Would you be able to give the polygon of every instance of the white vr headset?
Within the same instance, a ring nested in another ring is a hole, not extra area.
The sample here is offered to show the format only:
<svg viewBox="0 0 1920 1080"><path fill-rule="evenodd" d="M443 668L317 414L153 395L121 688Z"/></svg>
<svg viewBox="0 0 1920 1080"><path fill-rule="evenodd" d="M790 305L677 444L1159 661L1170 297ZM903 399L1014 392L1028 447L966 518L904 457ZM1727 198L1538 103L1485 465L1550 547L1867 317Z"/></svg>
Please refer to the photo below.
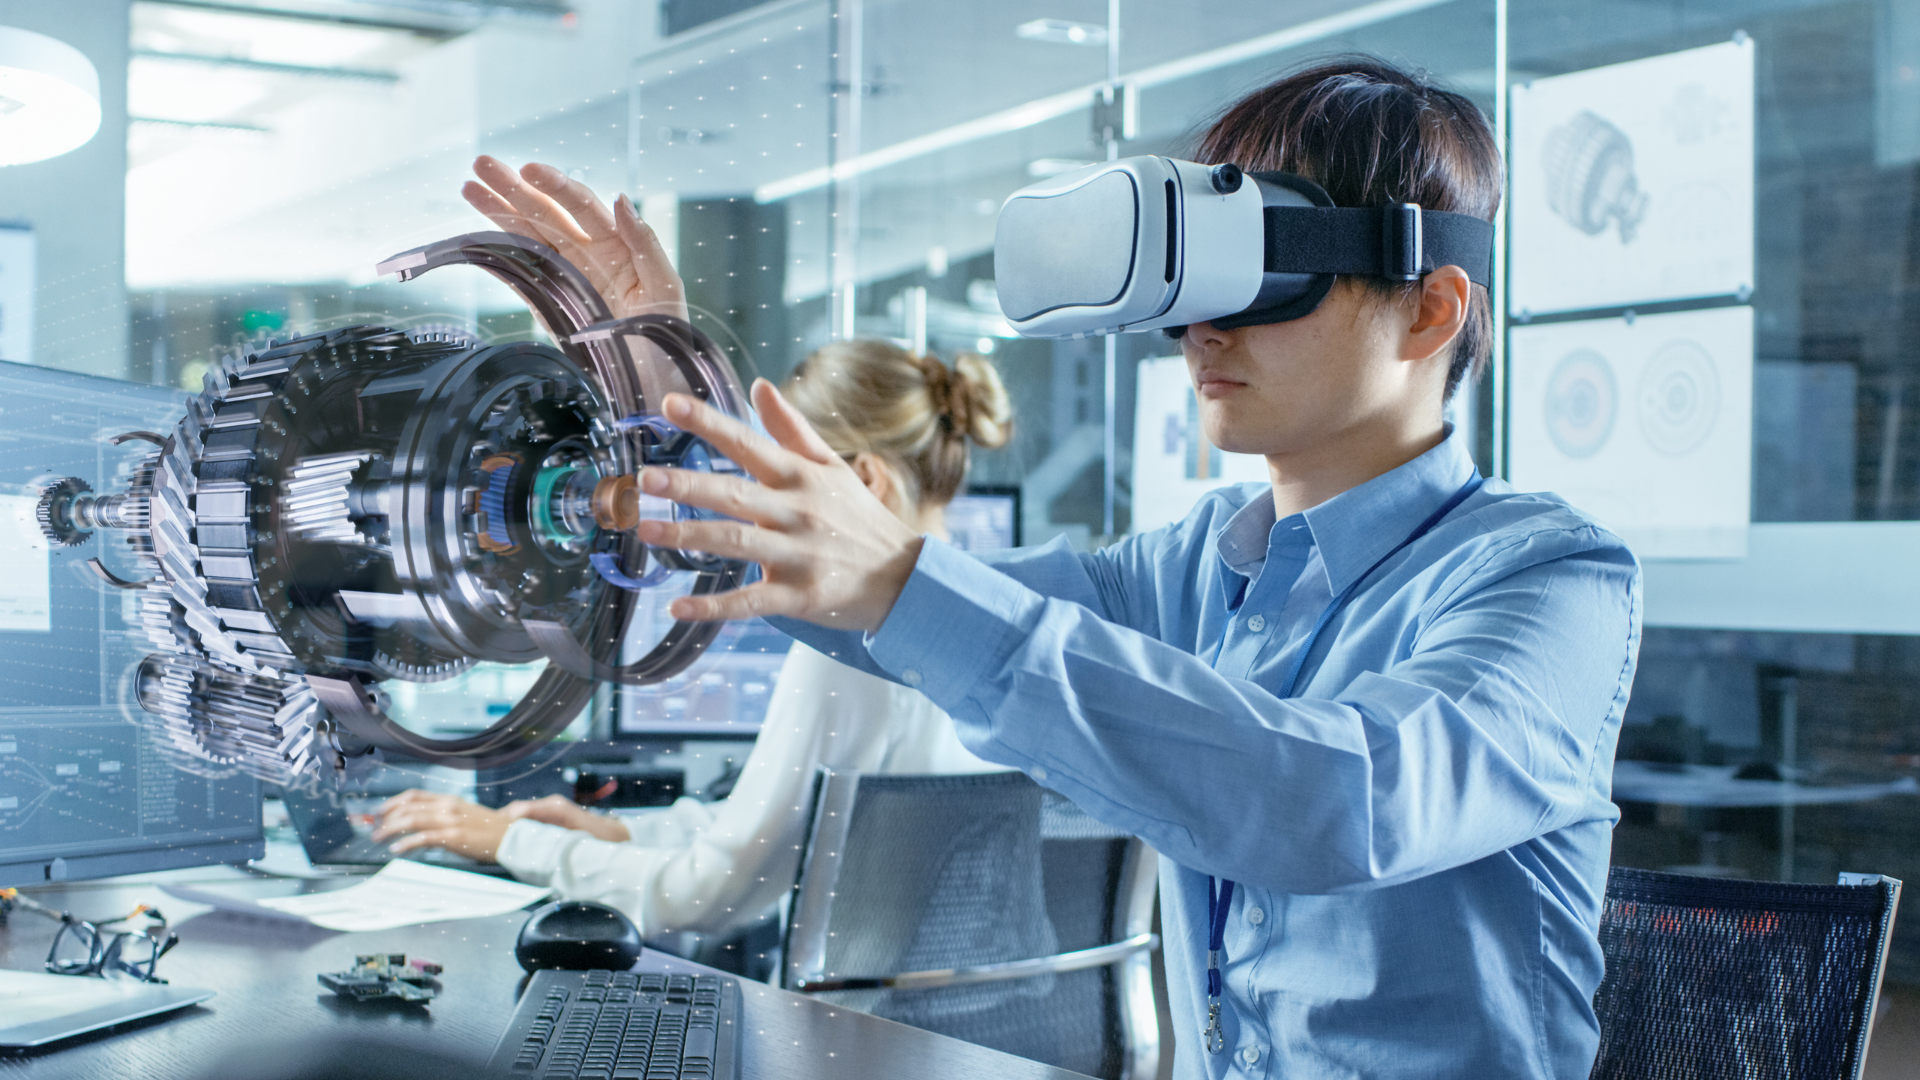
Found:
<svg viewBox="0 0 1920 1080"><path fill-rule="evenodd" d="M1458 265L1474 283L1490 287L1494 231L1491 223L1469 215L1423 210L1416 204L1342 209L1314 182L1289 173L1246 173L1232 164L1214 165L1143 155L1081 168L1020 189L1001 208L995 236L995 273L1001 310L1021 336L1073 337L1162 328L1176 337L1187 324L1209 321L1221 329L1293 320L1314 311L1339 274L1368 274L1398 281L1413 281L1440 265Z"/></svg>

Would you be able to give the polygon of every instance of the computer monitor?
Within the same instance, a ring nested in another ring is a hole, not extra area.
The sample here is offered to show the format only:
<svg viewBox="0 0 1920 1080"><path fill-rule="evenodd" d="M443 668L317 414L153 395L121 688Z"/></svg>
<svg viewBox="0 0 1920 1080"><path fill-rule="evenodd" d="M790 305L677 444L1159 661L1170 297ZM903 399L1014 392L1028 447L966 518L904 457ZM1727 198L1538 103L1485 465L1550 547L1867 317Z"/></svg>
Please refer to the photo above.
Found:
<svg viewBox="0 0 1920 1080"><path fill-rule="evenodd" d="M946 510L946 524L952 543L963 550L978 551L1018 547L1020 542L1020 489L1016 486L974 486L950 502Z"/></svg>
<svg viewBox="0 0 1920 1080"><path fill-rule="evenodd" d="M128 545L101 535L77 548L49 548L36 523L40 479L79 476L97 491L109 490L153 448L149 442L110 443L115 434L136 430L167 432L183 412L184 394L162 388L0 362L0 608L0 887L251 859L264 855L259 782L194 758L168 745L134 697L134 671L152 649L139 622L139 591L111 587L85 565L94 556L124 579L144 578Z"/></svg>
<svg viewBox="0 0 1920 1080"><path fill-rule="evenodd" d="M649 686L618 686L614 712L614 737L629 740L665 737L692 738L752 738L758 733L772 698L772 688L792 640L760 619L730 624L701 659L684 672Z"/></svg>

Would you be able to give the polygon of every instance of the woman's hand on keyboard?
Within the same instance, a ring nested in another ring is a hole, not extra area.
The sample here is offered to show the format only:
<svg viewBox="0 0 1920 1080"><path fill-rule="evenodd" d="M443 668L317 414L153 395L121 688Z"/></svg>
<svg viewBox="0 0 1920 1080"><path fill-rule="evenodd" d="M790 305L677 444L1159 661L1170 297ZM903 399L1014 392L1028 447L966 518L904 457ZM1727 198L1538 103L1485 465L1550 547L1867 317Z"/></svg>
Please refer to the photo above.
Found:
<svg viewBox="0 0 1920 1080"><path fill-rule="evenodd" d="M379 822L371 838L381 843L396 837L390 848L396 855L421 848L437 847L484 862L493 862L507 830L514 819L502 811L482 807L452 795L413 789L389 799L378 811Z"/></svg>
<svg viewBox="0 0 1920 1080"><path fill-rule="evenodd" d="M551 795L535 800L514 800L501 809L509 818L531 820L586 832L599 839L615 842L624 842L631 839L627 826L616 818L591 812L563 795Z"/></svg>

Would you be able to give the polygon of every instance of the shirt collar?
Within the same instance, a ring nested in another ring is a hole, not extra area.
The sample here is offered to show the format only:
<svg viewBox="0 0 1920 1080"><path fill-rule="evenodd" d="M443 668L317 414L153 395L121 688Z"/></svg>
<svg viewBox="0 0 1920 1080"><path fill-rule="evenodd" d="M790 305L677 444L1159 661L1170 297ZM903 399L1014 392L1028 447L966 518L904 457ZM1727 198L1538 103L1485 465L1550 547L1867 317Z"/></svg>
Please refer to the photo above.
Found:
<svg viewBox="0 0 1920 1080"><path fill-rule="evenodd" d="M1411 529L1453 496L1476 470L1461 434L1451 423L1441 444L1407 463L1303 512L1304 518L1319 551L1331 591L1337 595L1397 545ZM1270 486L1253 498L1231 517L1216 540L1216 551L1229 571L1240 579L1257 577L1276 538L1276 515ZM1229 594L1237 594L1242 580L1222 581Z"/></svg>
<svg viewBox="0 0 1920 1080"><path fill-rule="evenodd" d="M1268 555L1272 530L1276 520L1271 486L1265 486L1240 509L1234 513L1217 538L1216 551L1229 569L1244 578L1251 578L1257 575Z"/></svg>

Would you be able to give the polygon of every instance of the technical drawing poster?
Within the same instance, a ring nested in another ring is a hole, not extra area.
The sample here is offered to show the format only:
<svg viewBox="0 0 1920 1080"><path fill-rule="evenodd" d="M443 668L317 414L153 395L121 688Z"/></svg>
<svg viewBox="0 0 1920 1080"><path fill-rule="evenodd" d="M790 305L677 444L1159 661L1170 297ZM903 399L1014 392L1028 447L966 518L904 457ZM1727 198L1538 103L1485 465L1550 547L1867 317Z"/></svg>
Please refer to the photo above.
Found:
<svg viewBox="0 0 1920 1080"><path fill-rule="evenodd" d="M1744 293L1753 286L1754 153L1753 43L1743 35L1736 41L1519 84L1512 91L1509 311L1520 316Z"/></svg>
<svg viewBox="0 0 1920 1080"><path fill-rule="evenodd" d="M1724 307L1671 314L1514 327L1511 334L1510 481L1520 491L1554 491L1616 532L1643 558L1743 558L1750 512L1753 320L1751 307Z"/></svg>
<svg viewBox="0 0 1920 1080"><path fill-rule="evenodd" d="M1223 452L1209 444L1201 431L1197 399L1184 357L1145 359L1138 364L1132 480L1132 532L1144 532L1182 519L1206 492L1228 484L1269 480L1263 457Z"/></svg>

